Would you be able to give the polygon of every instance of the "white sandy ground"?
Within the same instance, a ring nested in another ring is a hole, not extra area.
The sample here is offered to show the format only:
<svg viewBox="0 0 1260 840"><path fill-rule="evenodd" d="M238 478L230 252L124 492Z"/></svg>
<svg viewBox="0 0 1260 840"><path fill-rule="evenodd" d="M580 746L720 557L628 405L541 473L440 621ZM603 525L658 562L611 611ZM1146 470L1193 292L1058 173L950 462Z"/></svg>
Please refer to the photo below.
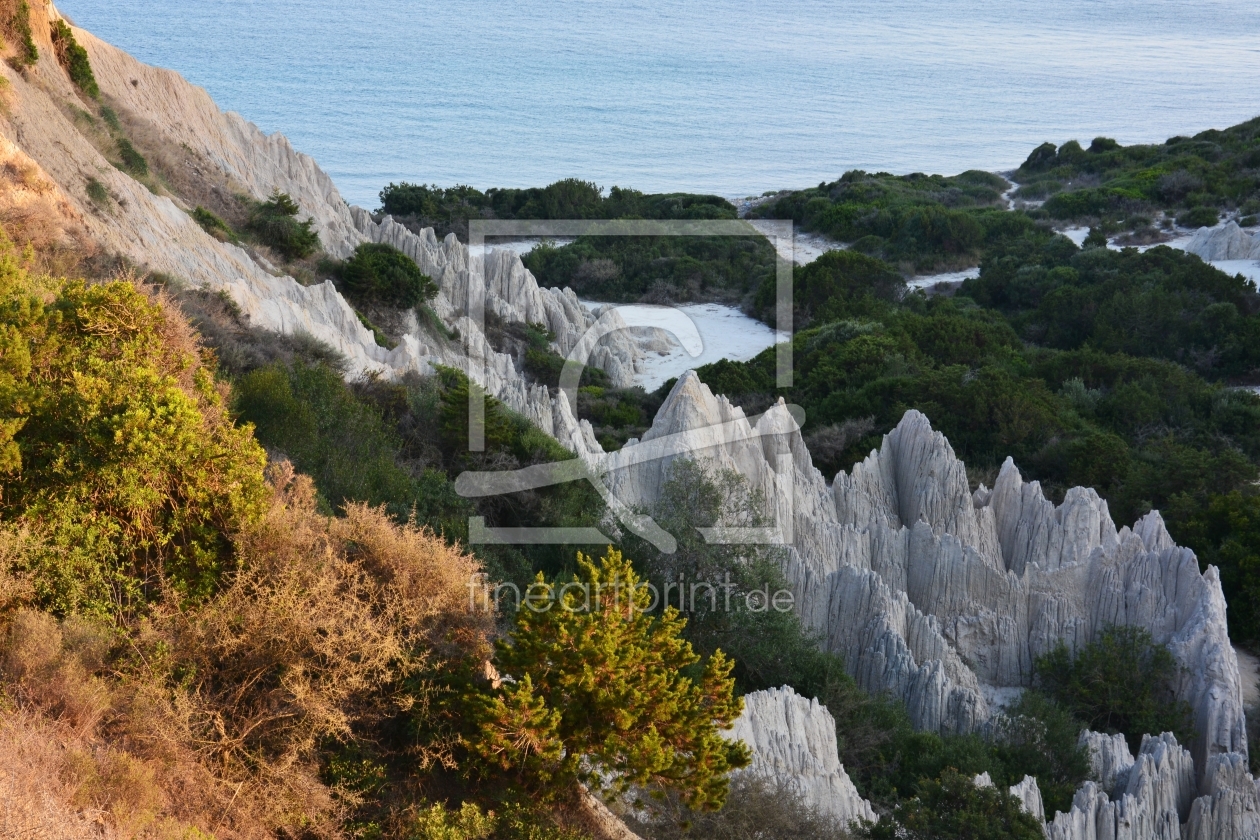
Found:
<svg viewBox="0 0 1260 840"><path fill-rule="evenodd" d="M680 376L686 371L723 359L745 362L787 336L748 316L735 307L712 303L679 306L670 308L681 313L696 327L701 343L684 348L681 343L676 342L669 352L649 353L634 380L651 393L670 379ZM615 305L628 326L666 328L668 324L661 307L633 304ZM607 304L593 301L582 301L589 309L594 310Z"/></svg>

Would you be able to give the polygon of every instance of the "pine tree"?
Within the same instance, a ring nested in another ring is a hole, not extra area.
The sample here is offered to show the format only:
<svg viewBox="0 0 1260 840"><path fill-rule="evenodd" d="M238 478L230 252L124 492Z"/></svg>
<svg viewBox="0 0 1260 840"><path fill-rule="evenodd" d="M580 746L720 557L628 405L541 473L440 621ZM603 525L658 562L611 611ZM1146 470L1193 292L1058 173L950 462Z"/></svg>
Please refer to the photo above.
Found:
<svg viewBox="0 0 1260 840"><path fill-rule="evenodd" d="M742 700L734 696L733 663L718 651L699 668L700 658L681 634L685 622L672 607L655 616L647 614L653 597L621 553L610 548L598 564L578 553L579 574L566 584L547 583L540 574L528 591L511 636L497 646L498 668L515 679L480 702L478 752L493 768L518 775L518 782L546 796L563 797L579 782L616 792L650 786L680 791L692 809L717 810L724 803L728 787L727 772L747 765L750 758L746 745L724 739L718 730L728 728L742 710Z"/></svg>

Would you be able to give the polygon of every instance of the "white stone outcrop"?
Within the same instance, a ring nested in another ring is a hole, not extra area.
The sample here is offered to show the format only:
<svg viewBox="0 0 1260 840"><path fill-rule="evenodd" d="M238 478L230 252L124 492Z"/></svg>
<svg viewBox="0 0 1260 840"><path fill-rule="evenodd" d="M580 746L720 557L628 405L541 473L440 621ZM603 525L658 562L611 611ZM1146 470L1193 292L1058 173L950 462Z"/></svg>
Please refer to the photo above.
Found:
<svg viewBox="0 0 1260 840"><path fill-rule="evenodd" d="M1238 753L1214 754L1208 761L1203 783L1197 782L1193 758L1170 733L1145 737L1135 760L1124 745L1097 733L1083 733L1082 737L1095 751L1095 773L1102 767L1125 767L1113 780L1090 781L1076 793L1070 812L1059 812L1047 827L1048 840L1099 840L1103 838L1154 838L1158 840L1238 840L1260 836L1260 819L1257 814L1255 780L1247 773L1245 758Z"/></svg>
<svg viewBox="0 0 1260 840"><path fill-rule="evenodd" d="M1019 783L1008 787L1008 792L1020 801L1021 808L1039 821L1044 822L1044 807L1040 790L1034 777L1026 775ZM995 787L988 771L975 775L972 782L978 787Z"/></svg>
<svg viewBox="0 0 1260 840"><path fill-rule="evenodd" d="M964 466L921 413L911 410L870 456L830 484L813 468L787 407L780 404L753 421L689 373L679 380L639 447L689 434L688 448L637 464L634 444L615 454L623 465L610 478L615 494L627 503L650 506L673 458L701 458L741 473L781 519L791 519L793 543L785 547L785 569L802 616L865 689L902 698L917 727L945 732L982 731L993 713L984 694L1029 685L1033 661L1062 641L1073 647L1086 643L1112 623L1143 626L1185 666L1178 694L1192 706L1197 734L1187 751L1164 737L1150 739L1137 759L1127 759L1123 741L1089 736L1109 753L1095 764L1109 786L1124 784L1129 797L1153 806L1113 804L1100 784L1098 807L1135 825L1180 824L1188 820L1194 793L1209 794L1208 764L1244 761L1247 752L1239 671L1225 625L1225 606L1216 569L1201 572L1193 553L1174 544L1156 511L1131 527L1116 528L1104 501L1091 489L1073 488L1056 507L1007 460L993 487L969 492ZM1254 803L1256 791L1235 785L1199 807L1201 825L1234 819L1241 801ZM1165 807L1165 784L1174 785L1176 808Z"/></svg>
<svg viewBox="0 0 1260 840"><path fill-rule="evenodd" d="M745 711L724 735L730 739L744 741L752 750L752 764L739 773L748 773L780 783L800 797L804 805L844 824L860 819L875 821L876 815L870 803L861 798L839 761L834 717L815 699L805 699L786 686L781 688L755 692L744 696Z"/></svg>
<svg viewBox="0 0 1260 840"><path fill-rule="evenodd" d="M1188 252L1197 255L1205 261L1243 260L1252 258L1260 260L1260 236L1252 236L1242 229L1232 220L1219 227L1203 227L1196 232L1184 249Z"/></svg>

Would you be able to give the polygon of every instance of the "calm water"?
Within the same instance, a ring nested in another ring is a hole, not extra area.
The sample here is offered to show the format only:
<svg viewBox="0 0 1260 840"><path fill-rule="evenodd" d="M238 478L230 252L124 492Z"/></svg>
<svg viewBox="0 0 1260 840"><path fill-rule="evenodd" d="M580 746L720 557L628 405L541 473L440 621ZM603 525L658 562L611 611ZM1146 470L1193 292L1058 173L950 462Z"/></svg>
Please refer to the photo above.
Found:
<svg viewBox="0 0 1260 840"><path fill-rule="evenodd" d="M349 201L374 208L380 186L395 179L479 186L533 186L571 175L641 189L710 191L733 197L832 179L848 168L947 172L1014 167L1036 143L1106 135L1127 143L1233 124L1260 114L1260 3L1072 0L1063 2L902 0L756 3L739 0L698 0L688 3L566 0L551 3L370 0L63 0L57 5L77 22L150 63L174 68L267 131L282 131L329 170Z"/></svg>

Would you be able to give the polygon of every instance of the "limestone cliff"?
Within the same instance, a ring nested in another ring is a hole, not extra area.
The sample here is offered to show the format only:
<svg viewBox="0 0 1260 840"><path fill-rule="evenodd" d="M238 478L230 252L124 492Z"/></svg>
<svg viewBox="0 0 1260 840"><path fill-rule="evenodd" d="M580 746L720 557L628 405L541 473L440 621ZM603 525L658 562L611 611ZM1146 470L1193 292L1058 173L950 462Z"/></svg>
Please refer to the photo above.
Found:
<svg viewBox="0 0 1260 840"><path fill-rule="evenodd" d="M691 449L640 464L631 445L618 454L611 484L626 503L650 504L672 457L699 457L739 471L792 525L785 568L803 617L869 692L890 692L904 701L916 726L944 732L983 731L994 711L985 695L1029 684L1033 660L1061 640L1073 646L1088 642L1110 623L1143 626L1185 666L1179 692L1193 707L1197 734L1187 751L1166 736L1152 739L1135 763L1120 742L1108 741L1098 767L1104 783L1123 786L1130 799L1088 818L1067 814L1060 837L1181 836L1182 824L1195 831L1245 831L1257 804L1254 782L1245 773L1247 749L1239 668L1225 628L1225 606L1216 569L1201 573L1193 553L1174 544L1156 511L1129 527L1116 528L1103 501L1094 491L1075 487L1058 507L1045 499L1037 482L1025 482L1009 459L991 489L969 490L964 466L924 415L911 410L868 458L829 483L813 468L795 422L782 402L753 421L689 373L680 379L639 448L689 432ZM1082 834L1084 824L1121 820L1157 834ZM1081 813L1110 802L1108 792L1098 785L1081 789ZM1176 807L1166 804L1161 785L1175 789ZM1031 804L1031 789L1023 789L1020 799Z"/></svg>
<svg viewBox="0 0 1260 840"><path fill-rule="evenodd" d="M785 783L785 787L799 796L803 804L844 824L860 819L875 821L876 815L869 802L861 798L839 761L834 717L817 700L804 698L786 687L751 693L744 697L745 709L726 736L747 743L753 751L752 764L742 772Z"/></svg>
<svg viewBox="0 0 1260 840"><path fill-rule="evenodd" d="M32 5L32 25L43 59L26 72L0 67L10 86L8 113L0 121L4 152L32 168L30 179L48 185L47 201L57 206L64 227L102 253L123 257L141 268L170 275L196 286L228 292L255 326L287 334L306 333L336 348L351 362L351 374L430 372L434 363L463 368L491 392L562 440L585 434L567 406L556 403L544 388L528 384L513 359L490 348L480 329L467 316L470 298L503 321L544 324L555 336L554 349L566 355L596 320L568 290L541 289L513 253L492 251L483 262L451 237L439 244L430 232L419 237L387 218L379 224L364 210L347 206L326 173L279 134L267 135L238 115L220 111L208 94L171 71L150 67L77 27L72 30L89 55L104 101L153 146L170 152L173 189L151 189L111 164L102 151L102 130L53 56L47 21L61 17L51 4L37 0ZM409 253L440 285L433 309L462 339L453 342L414 321L394 349L381 348L331 283L303 285L239 246L210 237L189 215L199 196L241 194L262 200L275 189L290 194L317 229L324 249L343 259L361 242L387 242ZM629 384L641 355L630 332L609 334L590 355L590 362L606 371L616 385ZM94 200L88 193L93 182L104 188L109 198Z"/></svg>

